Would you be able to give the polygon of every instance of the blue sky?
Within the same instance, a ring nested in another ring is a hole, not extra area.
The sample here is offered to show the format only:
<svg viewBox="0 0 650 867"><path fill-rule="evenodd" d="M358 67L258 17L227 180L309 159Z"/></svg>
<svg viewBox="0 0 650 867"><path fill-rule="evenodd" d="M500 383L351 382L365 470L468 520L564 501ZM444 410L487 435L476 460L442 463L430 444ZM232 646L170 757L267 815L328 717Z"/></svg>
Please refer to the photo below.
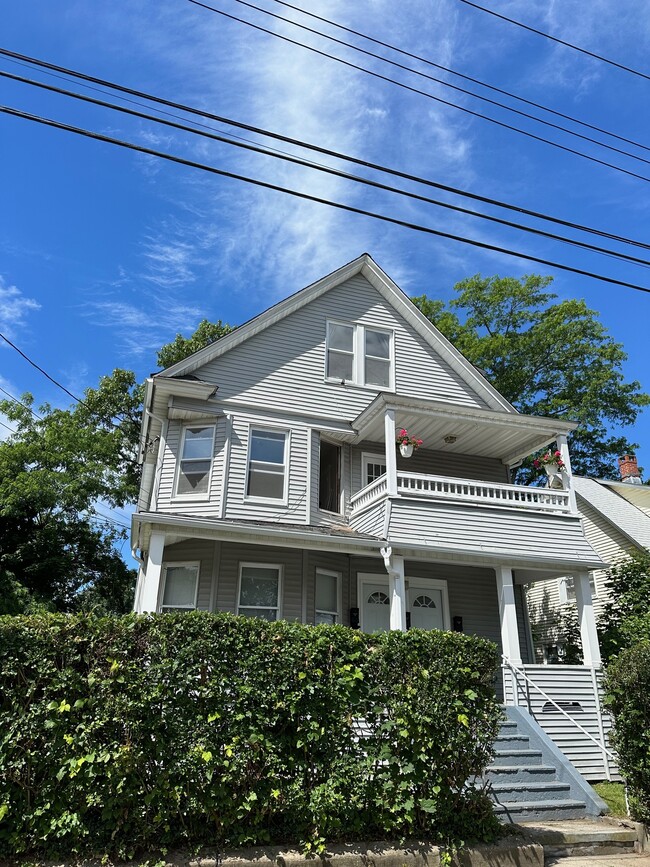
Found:
<svg viewBox="0 0 650 867"><path fill-rule="evenodd" d="M142 379L155 369L155 350L178 332L190 333L202 317L238 323L367 250L406 292L450 300L454 283L475 273L521 276L533 272L555 275L554 291L562 298L583 297L630 355L625 374L650 390L646 344L650 295L423 235L115 148L0 114L2 217L0 240L0 330L76 394L116 367L133 368ZM435 180L636 239L648 240L650 225L648 183L489 124L179 0L116 0L112 3L24 0L3 10L3 47ZM648 142L650 83L505 23L455 0L370 0L358 4L305 0L304 8L443 64L637 141ZM1 103L306 192L650 287L649 270L547 241L286 164L3 80ZM608 0L484 0L493 9L643 71L650 52L650 20L643 0L615 4ZM531 123L304 34L229 0L215 0L214 6L469 107L650 177L650 166ZM38 400L66 406L66 398L7 346L0 347L0 385L15 394L30 390ZM650 412L628 434L650 474ZM0 69L67 85L0 59ZM308 24L315 23L268 0L259 5Z"/></svg>

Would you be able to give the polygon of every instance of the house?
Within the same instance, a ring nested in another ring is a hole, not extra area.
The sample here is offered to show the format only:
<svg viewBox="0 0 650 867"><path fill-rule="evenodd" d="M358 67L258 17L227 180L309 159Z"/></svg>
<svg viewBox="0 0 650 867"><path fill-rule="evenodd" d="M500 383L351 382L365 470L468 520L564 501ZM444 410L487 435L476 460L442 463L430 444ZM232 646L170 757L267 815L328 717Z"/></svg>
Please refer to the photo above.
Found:
<svg viewBox="0 0 650 867"><path fill-rule="evenodd" d="M132 520L132 547L140 563L135 602L136 612L201 609L314 624L339 623L369 631L414 627L452 629L480 635L499 643L504 655L504 699L508 705L522 705L550 725L584 774L601 779L609 774L597 695L599 653L588 574L606 565L584 536L572 483L567 438L572 422L520 415L429 321L366 253L359 258L277 304L223 338L147 380L141 443L143 475L138 508ZM585 661L567 676L567 667L535 666L522 590L529 582L574 575ZM553 442L561 452L566 466L560 490L510 484L510 467ZM402 429L424 444L409 457L402 456L395 443ZM580 695L580 726L561 705L567 692Z"/></svg>
<svg viewBox="0 0 650 867"><path fill-rule="evenodd" d="M635 455L625 455L618 459L620 481L606 480L573 476L573 483L586 537L593 548L605 562L613 565L640 551L650 549L650 487L642 483L641 475ZM559 661L564 653L562 631L559 624L562 613L568 610L575 610L575 590L572 576L562 576L556 580L542 581L527 587L527 604L536 659L541 662ZM606 569L600 568L590 573L594 612L597 619L609 599Z"/></svg>

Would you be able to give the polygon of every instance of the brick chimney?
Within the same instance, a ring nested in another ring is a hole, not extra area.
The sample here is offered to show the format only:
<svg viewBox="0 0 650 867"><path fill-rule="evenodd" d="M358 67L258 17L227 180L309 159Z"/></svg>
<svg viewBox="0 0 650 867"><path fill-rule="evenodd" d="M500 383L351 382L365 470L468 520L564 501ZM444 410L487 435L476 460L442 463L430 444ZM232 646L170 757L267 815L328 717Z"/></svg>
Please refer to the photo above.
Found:
<svg viewBox="0 0 650 867"><path fill-rule="evenodd" d="M633 455L627 454L618 458L619 470L622 482L630 484L642 484L641 476L637 464L637 458Z"/></svg>

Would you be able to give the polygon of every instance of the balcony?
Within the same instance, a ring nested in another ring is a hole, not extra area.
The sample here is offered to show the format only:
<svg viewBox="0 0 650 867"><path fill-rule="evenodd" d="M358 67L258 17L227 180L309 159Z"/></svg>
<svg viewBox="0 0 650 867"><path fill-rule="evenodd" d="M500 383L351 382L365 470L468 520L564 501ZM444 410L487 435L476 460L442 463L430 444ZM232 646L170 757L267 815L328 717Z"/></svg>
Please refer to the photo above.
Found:
<svg viewBox="0 0 650 867"><path fill-rule="evenodd" d="M579 514L572 510L570 491L397 471L396 493L389 494L387 476L383 475L351 497L350 526L360 532L369 533L404 547L476 562L517 564L522 568L547 568L556 573L561 568L598 568L600 560L584 538Z"/></svg>

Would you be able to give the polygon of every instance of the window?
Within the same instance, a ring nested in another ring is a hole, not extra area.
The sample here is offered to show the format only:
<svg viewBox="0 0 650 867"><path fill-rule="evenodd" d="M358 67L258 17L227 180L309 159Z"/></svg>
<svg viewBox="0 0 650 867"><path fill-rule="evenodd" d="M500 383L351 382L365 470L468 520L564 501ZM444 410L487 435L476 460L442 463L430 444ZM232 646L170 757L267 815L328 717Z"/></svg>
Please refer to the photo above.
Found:
<svg viewBox="0 0 650 867"><path fill-rule="evenodd" d="M281 567L276 565L254 564L240 564L240 575L237 614L260 618L271 621L279 620L280 579Z"/></svg>
<svg viewBox="0 0 650 867"><path fill-rule="evenodd" d="M176 488L176 495L208 495L214 443L215 425L186 427L183 433L183 439Z"/></svg>
<svg viewBox="0 0 650 867"><path fill-rule="evenodd" d="M340 623L340 574L323 570L317 570L315 577L315 624L333 624Z"/></svg>
<svg viewBox="0 0 650 867"><path fill-rule="evenodd" d="M325 440L321 440L320 444L319 467L319 508L327 511L339 513L341 509L340 480L340 447Z"/></svg>
<svg viewBox="0 0 650 867"><path fill-rule="evenodd" d="M261 429L250 429L250 446L248 468L247 496L264 499L281 500L285 499L286 477L286 452L287 432Z"/></svg>
<svg viewBox="0 0 650 867"><path fill-rule="evenodd" d="M573 576L566 576L559 579L559 598L560 604L566 604L569 602L576 602L575 582ZM593 599L597 596L597 591L594 574L589 572L589 582Z"/></svg>
<svg viewBox="0 0 650 867"><path fill-rule="evenodd" d="M181 563L183 564L165 565L163 570L164 574L163 594L161 607L161 611L166 612L191 610L196 609L198 588L199 565L192 563Z"/></svg>
<svg viewBox="0 0 650 867"><path fill-rule="evenodd" d="M385 475L386 471L385 456L365 453L361 457L362 467L362 488L377 480L380 476Z"/></svg>
<svg viewBox="0 0 650 867"><path fill-rule="evenodd" d="M347 382L389 390L393 388L393 332L357 324L338 323L329 321L327 325L326 354L326 378L343 382Z"/></svg>

